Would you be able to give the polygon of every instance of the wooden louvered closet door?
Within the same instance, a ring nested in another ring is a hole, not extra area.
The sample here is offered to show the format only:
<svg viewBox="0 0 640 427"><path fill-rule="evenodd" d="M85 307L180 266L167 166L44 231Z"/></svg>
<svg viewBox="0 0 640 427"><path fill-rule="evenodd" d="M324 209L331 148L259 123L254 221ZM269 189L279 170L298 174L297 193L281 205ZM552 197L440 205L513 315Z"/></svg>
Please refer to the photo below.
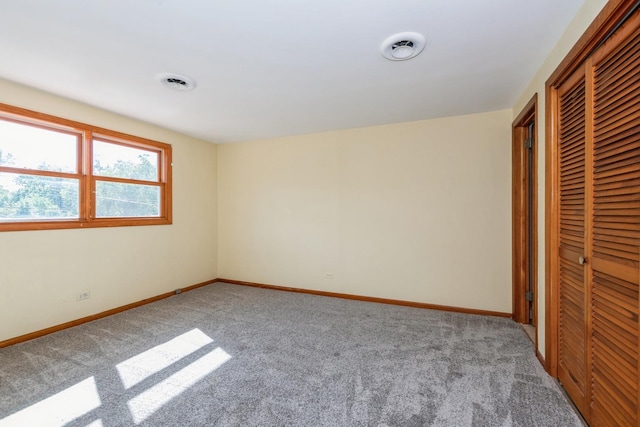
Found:
<svg viewBox="0 0 640 427"><path fill-rule="evenodd" d="M586 371L586 288L584 269L579 260L585 253L585 127L586 123L585 108L585 79L584 68L581 68L558 89L560 108L559 129L560 177L560 204L559 265L560 269L559 330L558 372L559 378L581 412L585 413L587 384Z"/></svg>
<svg viewBox="0 0 640 427"><path fill-rule="evenodd" d="M636 426L640 425L639 358L640 214L640 12L636 14L607 41L558 89L559 191L559 302L558 377L578 408L592 426Z"/></svg>
<svg viewBox="0 0 640 427"><path fill-rule="evenodd" d="M593 76L593 179L592 253L590 265L592 277L591 294L591 389L590 403L591 421L593 425L620 425L637 426L640 420L638 409L639 398L638 389L638 331L640 232L640 29L627 37L623 31L598 50L587 64Z"/></svg>

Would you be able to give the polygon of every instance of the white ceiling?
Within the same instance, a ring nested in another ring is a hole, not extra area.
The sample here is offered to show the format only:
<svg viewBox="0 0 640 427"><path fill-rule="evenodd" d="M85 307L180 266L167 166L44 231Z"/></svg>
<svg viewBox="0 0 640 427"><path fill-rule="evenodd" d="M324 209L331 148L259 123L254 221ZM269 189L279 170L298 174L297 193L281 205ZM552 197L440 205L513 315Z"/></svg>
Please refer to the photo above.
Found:
<svg viewBox="0 0 640 427"><path fill-rule="evenodd" d="M214 142L231 142L426 119L511 108L584 0L174 0L0 0L0 76L5 78ZM380 55L380 45L388 36L405 31L419 32L426 37L426 48L416 59L391 62ZM198 86L191 92L175 92L159 84L155 77L160 72L175 72L195 78Z"/></svg>

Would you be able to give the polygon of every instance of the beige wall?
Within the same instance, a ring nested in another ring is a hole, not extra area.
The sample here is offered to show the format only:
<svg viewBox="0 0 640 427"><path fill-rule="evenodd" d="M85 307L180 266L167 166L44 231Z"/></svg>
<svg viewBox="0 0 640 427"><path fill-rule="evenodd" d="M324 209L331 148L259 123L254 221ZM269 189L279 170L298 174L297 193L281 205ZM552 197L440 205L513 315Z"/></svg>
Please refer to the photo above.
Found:
<svg viewBox="0 0 640 427"><path fill-rule="evenodd" d="M591 23L607 2L606 0L585 0L584 4L565 31L560 40L540 68L534 78L520 97L513 109L514 119L522 110L536 92L538 96L538 102L539 114L537 118L538 140L538 190L538 216L539 220L538 251L539 268L538 273L538 334L539 350L544 356L545 344L545 244L545 161L545 82Z"/></svg>
<svg viewBox="0 0 640 427"><path fill-rule="evenodd" d="M0 341L120 306L175 289L215 278L217 273L216 208L216 145L184 136L176 133L5 81L0 80L0 102L30 109L172 144L174 165L173 174L173 225L92 229L9 232L0 233ZM90 291L90 299L78 302L75 295Z"/></svg>
<svg viewBox="0 0 640 427"><path fill-rule="evenodd" d="M538 129L544 129L544 82L607 1L587 0L513 109L467 116L218 146L12 83L0 79L0 102L11 104L172 144L174 151L174 225L166 226L0 233L0 341L213 278L220 277L298 287L506 312L511 312L510 123L536 91L539 95ZM544 353L544 133L539 134L539 329L540 351ZM79 303L74 299L80 292L91 292L91 299Z"/></svg>
<svg viewBox="0 0 640 427"><path fill-rule="evenodd" d="M511 312L511 160L510 137L511 109L482 114L218 146L219 277L328 291L505 312ZM333 279L326 279L326 272L334 275Z"/></svg>

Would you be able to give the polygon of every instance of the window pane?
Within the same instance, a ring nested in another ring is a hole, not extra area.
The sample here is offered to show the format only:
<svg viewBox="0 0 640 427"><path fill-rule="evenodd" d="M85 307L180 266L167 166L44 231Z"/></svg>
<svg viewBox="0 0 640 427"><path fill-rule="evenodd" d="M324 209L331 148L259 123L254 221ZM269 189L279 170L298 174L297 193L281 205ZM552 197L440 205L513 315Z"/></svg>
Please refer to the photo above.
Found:
<svg viewBox="0 0 640 427"><path fill-rule="evenodd" d="M160 187L156 186L133 184L98 181L96 183L96 216L101 218L108 217L156 217L160 216Z"/></svg>
<svg viewBox="0 0 640 427"><path fill-rule="evenodd" d="M129 179L147 180L157 182L158 180L158 153L136 148L95 140L94 139L93 150L93 159L94 175L114 177Z"/></svg>
<svg viewBox="0 0 640 427"><path fill-rule="evenodd" d="M79 219L79 179L58 178L21 174L4 173L0 172L0 222L59 219Z"/></svg>
<svg viewBox="0 0 640 427"><path fill-rule="evenodd" d="M61 132L0 120L0 165L21 168L75 173L77 168L77 148L78 136Z"/></svg>

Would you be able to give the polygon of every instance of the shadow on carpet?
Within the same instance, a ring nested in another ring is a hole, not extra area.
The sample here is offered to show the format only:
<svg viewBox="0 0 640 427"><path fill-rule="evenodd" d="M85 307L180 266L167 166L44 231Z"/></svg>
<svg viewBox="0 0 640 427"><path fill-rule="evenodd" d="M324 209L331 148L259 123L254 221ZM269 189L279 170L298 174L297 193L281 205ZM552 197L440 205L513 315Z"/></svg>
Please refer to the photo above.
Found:
<svg viewBox="0 0 640 427"><path fill-rule="evenodd" d="M535 357L532 345L520 327L509 319L444 312L354 301L217 283L122 313L0 350L0 426L85 426L96 427L137 426L582 426L554 380L546 374Z"/></svg>

